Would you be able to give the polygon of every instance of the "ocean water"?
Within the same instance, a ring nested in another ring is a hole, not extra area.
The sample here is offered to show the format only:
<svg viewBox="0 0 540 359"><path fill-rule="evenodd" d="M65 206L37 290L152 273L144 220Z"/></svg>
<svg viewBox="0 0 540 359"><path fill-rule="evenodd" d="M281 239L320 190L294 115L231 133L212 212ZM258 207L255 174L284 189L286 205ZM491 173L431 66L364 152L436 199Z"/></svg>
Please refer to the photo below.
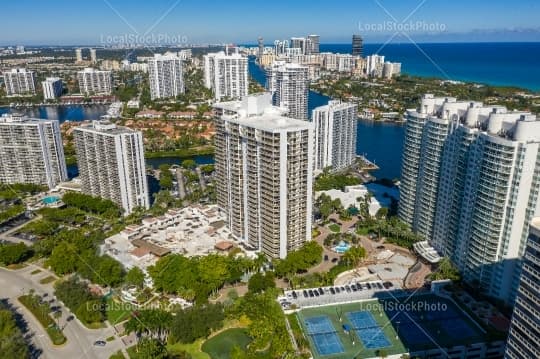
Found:
<svg viewBox="0 0 540 359"><path fill-rule="evenodd" d="M413 75L482 83L494 85L520 87L540 92L540 42L527 43L424 43L416 45L411 43L395 44L389 44L383 47L382 44L364 44L364 56L377 53L384 56L389 61L402 63L402 72ZM321 52L351 53L351 44L321 44Z"/></svg>

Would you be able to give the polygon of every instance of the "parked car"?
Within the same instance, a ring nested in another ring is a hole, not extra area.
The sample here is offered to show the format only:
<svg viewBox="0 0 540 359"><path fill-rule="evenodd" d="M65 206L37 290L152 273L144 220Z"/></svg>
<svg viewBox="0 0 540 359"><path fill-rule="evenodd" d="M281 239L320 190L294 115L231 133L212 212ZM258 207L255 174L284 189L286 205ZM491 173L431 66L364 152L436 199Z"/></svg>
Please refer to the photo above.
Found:
<svg viewBox="0 0 540 359"><path fill-rule="evenodd" d="M101 340L97 340L99 341L94 342L94 346L100 346L102 347L106 345L106 342Z"/></svg>

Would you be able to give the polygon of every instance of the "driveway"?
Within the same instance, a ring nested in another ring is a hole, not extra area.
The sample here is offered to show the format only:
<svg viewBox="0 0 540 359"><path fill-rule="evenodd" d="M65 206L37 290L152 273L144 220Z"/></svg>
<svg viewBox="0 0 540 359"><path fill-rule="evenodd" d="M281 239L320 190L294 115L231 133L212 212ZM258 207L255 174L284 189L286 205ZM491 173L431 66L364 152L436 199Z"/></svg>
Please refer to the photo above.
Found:
<svg viewBox="0 0 540 359"><path fill-rule="evenodd" d="M30 265L22 269L16 270L8 270L0 267L0 286L1 290L0 299L7 299L14 309L23 316L28 325L28 330L32 333L31 339L36 348L42 351L40 358L55 359L60 358L81 359L85 358L92 359L106 359L124 347L120 339L116 335L114 340L109 342L103 347L94 346L93 343L98 340L105 340L114 335L114 329L110 327L94 330L84 327L77 319L67 322L67 318L70 314L69 310L56 301L55 305L61 306L62 316L59 321L61 327L65 327L63 332L67 339L66 344L59 346L53 345L44 329L29 311L18 302L17 298L33 289L37 295L49 294L48 298L53 297L53 284L40 284L39 280L53 274L35 265ZM32 275L31 272L40 268L40 273Z"/></svg>

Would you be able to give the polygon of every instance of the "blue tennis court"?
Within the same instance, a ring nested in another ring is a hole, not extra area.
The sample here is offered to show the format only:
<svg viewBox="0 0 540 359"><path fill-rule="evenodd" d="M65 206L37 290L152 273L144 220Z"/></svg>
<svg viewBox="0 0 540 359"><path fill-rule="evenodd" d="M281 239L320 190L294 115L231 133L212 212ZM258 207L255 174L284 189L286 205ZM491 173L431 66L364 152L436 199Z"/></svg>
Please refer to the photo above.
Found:
<svg viewBox="0 0 540 359"><path fill-rule="evenodd" d="M354 329L358 329L374 327L378 326L378 324L370 313L366 311L360 311L356 312L350 312L346 314Z"/></svg>
<svg viewBox="0 0 540 359"><path fill-rule="evenodd" d="M304 321L307 332L311 337L319 355L331 355L345 352L343 346L330 319L326 316L318 316L305 319Z"/></svg>
<svg viewBox="0 0 540 359"><path fill-rule="evenodd" d="M357 312L351 312L347 313L347 317L353 326L358 336L362 342L365 348L374 349L382 348L391 346L391 343L383 332L383 330L375 320L370 312L366 311L359 311Z"/></svg>
<svg viewBox="0 0 540 359"><path fill-rule="evenodd" d="M341 342L338 337L337 333L320 333L318 334L312 334L311 336L316 348L317 352L321 355L330 355L334 354L343 353L344 349Z"/></svg>

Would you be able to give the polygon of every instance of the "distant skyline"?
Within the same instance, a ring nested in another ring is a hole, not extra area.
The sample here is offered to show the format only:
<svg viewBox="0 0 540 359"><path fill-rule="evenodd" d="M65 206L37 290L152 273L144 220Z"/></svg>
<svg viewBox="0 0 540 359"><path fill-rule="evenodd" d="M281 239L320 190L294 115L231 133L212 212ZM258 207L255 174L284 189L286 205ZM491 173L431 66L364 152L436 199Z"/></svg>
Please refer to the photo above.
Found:
<svg viewBox="0 0 540 359"><path fill-rule="evenodd" d="M277 0L266 2L238 0L225 2L216 0L157 0L141 3L124 0L99 0L88 2L65 0L21 0L2 3L4 17L0 45L113 45L122 41L141 41L153 45L175 42L190 44L221 43L255 43L258 36L262 36L268 44L275 40L314 33L321 36L321 43L348 43L353 33L360 33L367 43L412 42L540 41L540 27L538 21L540 2L536 0L514 0L510 7L507 0L456 0L449 2L430 0L371 0L342 2L297 0L293 1Z"/></svg>

